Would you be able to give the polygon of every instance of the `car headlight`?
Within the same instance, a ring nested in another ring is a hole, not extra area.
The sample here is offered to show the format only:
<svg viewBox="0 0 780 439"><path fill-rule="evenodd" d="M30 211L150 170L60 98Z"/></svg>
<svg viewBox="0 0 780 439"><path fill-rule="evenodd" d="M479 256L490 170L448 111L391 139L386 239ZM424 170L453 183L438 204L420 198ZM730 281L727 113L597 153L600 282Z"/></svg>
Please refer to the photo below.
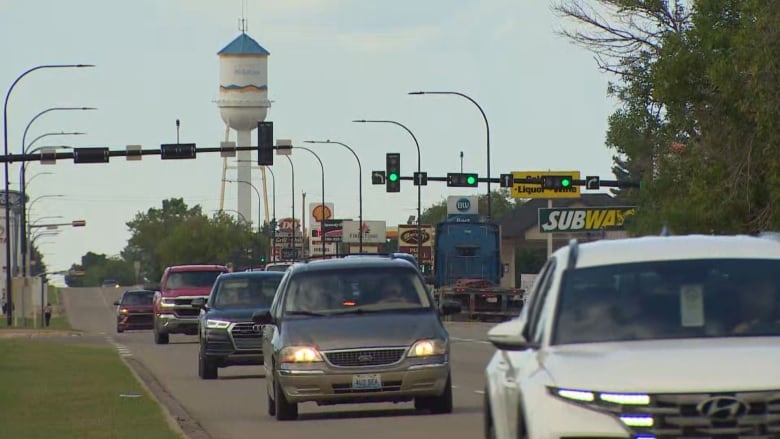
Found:
<svg viewBox="0 0 780 439"><path fill-rule="evenodd" d="M651 404L651 398L648 394L634 393L596 392L592 391L558 388L549 388L550 392L554 395L562 399L589 407L604 410L609 413L614 413L610 406L646 406ZM630 413L619 414L619 418L626 426L634 428L652 428L654 424L654 420L652 415L648 413L642 413L641 409L637 408Z"/></svg>
<svg viewBox="0 0 780 439"><path fill-rule="evenodd" d="M124 314L128 313L128 309L126 308L121 308L120 311L120 313Z"/></svg>
<svg viewBox="0 0 780 439"><path fill-rule="evenodd" d="M411 347L408 354L409 357L421 357L437 355L446 355L446 346L444 340L430 339L423 339L425 340L420 340L414 343Z"/></svg>
<svg viewBox="0 0 780 439"><path fill-rule="evenodd" d="M229 326L231 322L227 321L220 320L214 319L207 319L206 322L206 328L211 329L225 329Z"/></svg>
<svg viewBox="0 0 780 439"><path fill-rule="evenodd" d="M161 306L164 307L171 307L175 306L175 302L173 299L169 299L163 298L160 303Z"/></svg>
<svg viewBox="0 0 780 439"><path fill-rule="evenodd" d="M300 363L323 362L322 358L319 352L315 348L307 346L291 346L282 349L280 356L282 363Z"/></svg>

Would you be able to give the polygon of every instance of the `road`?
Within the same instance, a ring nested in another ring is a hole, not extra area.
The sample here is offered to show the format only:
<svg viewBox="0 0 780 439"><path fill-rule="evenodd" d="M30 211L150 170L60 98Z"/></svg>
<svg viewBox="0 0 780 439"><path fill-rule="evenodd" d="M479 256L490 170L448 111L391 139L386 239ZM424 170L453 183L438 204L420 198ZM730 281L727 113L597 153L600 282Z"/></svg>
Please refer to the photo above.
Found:
<svg viewBox="0 0 780 439"><path fill-rule="evenodd" d="M453 439L482 437L482 403L484 382L483 371L495 349L484 339L491 324L460 322L446 323L452 339L452 357L454 413L446 415L432 415L416 412L412 403L347 405L320 407L313 403L301 403L299 420L281 423L268 415L262 366L248 366L219 369L219 380L203 381L197 377L197 336L171 335L170 345L154 345L151 331L126 332L121 334L115 332L115 308L112 304L121 295L122 289L80 288L62 289L64 304L73 328L102 336L106 341L115 345L121 355L141 362L163 386L209 434L214 439L255 439L260 436L284 439L321 437L338 438L410 438L437 437Z"/></svg>

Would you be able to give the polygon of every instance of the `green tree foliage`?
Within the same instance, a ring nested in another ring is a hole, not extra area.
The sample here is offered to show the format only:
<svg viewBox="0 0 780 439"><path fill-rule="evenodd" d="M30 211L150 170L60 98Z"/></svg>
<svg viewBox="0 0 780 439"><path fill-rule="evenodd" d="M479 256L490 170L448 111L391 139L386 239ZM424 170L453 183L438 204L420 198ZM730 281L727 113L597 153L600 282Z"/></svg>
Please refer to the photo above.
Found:
<svg viewBox="0 0 780 439"><path fill-rule="evenodd" d="M122 285L132 285L136 282L133 264L117 256L109 256L92 252L87 252L81 259L80 264L73 264L65 278L66 284L71 287L87 287L100 286L104 280L115 280Z"/></svg>
<svg viewBox="0 0 780 439"><path fill-rule="evenodd" d="M780 107L780 10L774 2L761 0L697 0L687 9L681 1L651 0L596 0L592 8L577 0L567 0L556 9L577 24L577 30L563 32L595 53L601 69L617 75L608 92L619 100L621 107L609 119L607 146L616 151L614 170L617 178L643 179L643 189L620 195L634 198L640 208L632 226L636 233L656 233L666 223L676 233L734 233L777 228L780 224L780 168L780 119L777 115Z"/></svg>

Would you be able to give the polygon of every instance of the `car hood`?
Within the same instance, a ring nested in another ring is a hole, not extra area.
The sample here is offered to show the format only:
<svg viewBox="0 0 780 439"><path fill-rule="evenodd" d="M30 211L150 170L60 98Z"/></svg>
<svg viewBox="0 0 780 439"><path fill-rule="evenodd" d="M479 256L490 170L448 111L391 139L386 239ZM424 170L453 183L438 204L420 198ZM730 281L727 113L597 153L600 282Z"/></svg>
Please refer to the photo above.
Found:
<svg viewBox="0 0 780 439"><path fill-rule="evenodd" d="M555 346L538 353L541 364L548 372L556 387L597 391L657 393L662 392L687 392L691 393L739 390L767 390L780 389L780 374L777 369L780 359L780 337L746 337L742 338L724 338L646 341L619 343L603 343Z"/></svg>
<svg viewBox="0 0 780 439"><path fill-rule="evenodd" d="M211 291L211 287L200 287L198 288L185 288L177 289L165 290L161 292L162 297L170 298L192 296L209 296Z"/></svg>
<svg viewBox="0 0 780 439"><path fill-rule="evenodd" d="M321 317L288 318L282 322L282 336L284 346L299 345L313 345L322 350L344 349L368 347L395 346L408 346L418 339L436 338L443 339L448 335L440 323L437 315L432 312L421 313L417 312L395 312L393 313L376 313L360 315L344 315Z"/></svg>
<svg viewBox="0 0 780 439"><path fill-rule="evenodd" d="M206 319L217 319L234 322L252 322L252 315L256 312L261 312L268 311L267 307L264 308L253 308L231 309L210 309L206 315Z"/></svg>

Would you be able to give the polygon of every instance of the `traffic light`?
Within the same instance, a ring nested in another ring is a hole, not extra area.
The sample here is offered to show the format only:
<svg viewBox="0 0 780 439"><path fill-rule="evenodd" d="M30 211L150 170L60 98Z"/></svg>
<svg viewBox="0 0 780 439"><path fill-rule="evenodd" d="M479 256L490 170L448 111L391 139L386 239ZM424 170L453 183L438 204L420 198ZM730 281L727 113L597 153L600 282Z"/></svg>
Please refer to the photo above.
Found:
<svg viewBox="0 0 780 439"><path fill-rule="evenodd" d="M258 122L258 165L267 166L273 165L273 154L274 150L273 141L274 138L273 133L273 122L260 121L262 122Z"/></svg>
<svg viewBox="0 0 780 439"><path fill-rule="evenodd" d="M400 192L400 153L386 153L386 192Z"/></svg>
<svg viewBox="0 0 780 439"><path fill-rule="evenodd" d="M600 189L600 177L598 176L587 176L586 179L586 189L591 190L596 190Z"/></svg>
<svg viewBox="0 0 780 439"><path fill-rule="evenodd" d="M73 163L105 163L109 162L109 148L103 147L85 147L83 148L75 148L73 154Z"/></svg>
<svg viewBox="0 0 780 439"><path fill-rule="evenodd" d="M514 185L514 178L513 174L500 174L500 187L505 188L512 188Z"/></svg>
<svg viewBox="0 0 780 439"><path fill-rule="evenodd" d="M447 173L447 187L478 187L478 174L474 173Z"/></svg>
<svg viewBox="0 0 780 439"><path fill-rule="evenodd" d="M543 181L542 185L544 189L567 189L573 186L573 179L571 175L548 175L542 177Z"/></svg>
<svg viewBox="0 0 780 439"><path fill-rule="evenodd" d="M260 262L261 264L265 264L266 262L266 258L265 256L261 256L260 258Z"/></svg>
<svg viewBox="0 0 780 439"><path fill-rule="evenodd" d="M161 159L165 160L174 159L192 159L196 158L196 146L193 142L189 144L161 144Z"/></svg>
<svg viewBox="0 0 780 439"><path fill-rule="evenodd" d="M413 181L415 186L426 186L427 184L428 177L427 176L427 172L415 172L413 175Z"/></svg>

